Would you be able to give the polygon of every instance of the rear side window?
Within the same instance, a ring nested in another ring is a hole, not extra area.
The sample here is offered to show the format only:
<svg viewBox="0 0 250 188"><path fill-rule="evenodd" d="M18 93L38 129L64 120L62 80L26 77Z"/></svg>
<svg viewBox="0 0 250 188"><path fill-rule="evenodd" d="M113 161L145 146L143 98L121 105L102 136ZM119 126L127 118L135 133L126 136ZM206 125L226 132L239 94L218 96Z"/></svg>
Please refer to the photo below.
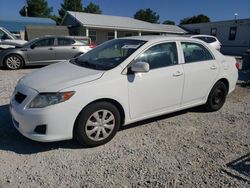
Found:
<svg viewBox="0 0 250 188"><path fill-rule="evenodd" d="M194 37L201 40L207 43L212 43L216 41L216 39L212 37Z"/></svg>
<svg viewBox="0 0 250 188"><path fill-rule="evenodd" d="M188 42L182 42L181 45L183 50L185 61L185 63L189 63L203 61L212 60L214 59L210 52L202 45L200 44Z"/></svg>
<svg viewBox="0 0 250 188"><path fill-rule="evenodd" d="M76 42L72 39L66 38L58 38L58 45L61 46L65 46L74 44Z"/></svg>
<svg viewBox="0 0 250 188"><path fill-rule="evenodd" d="M145 62L149 63L151 69L161 68L164 67L178 64L178 56L176 44L175 42L171 42L167 43L164 43L156 45L152 47L147 50L136 59L137 62L142 61L140 62Z"/></svg>
<svg viewBox="0 0 250 188"><path fill-rule="evenodd" d="M216 42L216 39L212 37L207 37L207 43L211 43Z"/></svg>

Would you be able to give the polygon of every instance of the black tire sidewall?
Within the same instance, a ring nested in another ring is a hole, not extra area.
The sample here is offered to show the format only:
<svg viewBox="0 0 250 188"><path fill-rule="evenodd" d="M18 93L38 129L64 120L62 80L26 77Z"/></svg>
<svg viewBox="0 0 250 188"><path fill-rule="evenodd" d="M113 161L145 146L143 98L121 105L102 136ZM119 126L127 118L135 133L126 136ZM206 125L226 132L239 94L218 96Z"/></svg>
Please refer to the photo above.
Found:
<svg viewBox="0 0 250 188"><path fill-rule="evenodd" d="M108 102L97 102L89 105L82 110L77 119L76 122L74 129L74 138L82 145L84 145L90 147L94 147L105 144L106 143L110 141L116 134L120 127L121 121L119 110L112 104ZM86 123L89 117L95 112L103 109L104 109L108 110L113 113L113 114L115 118L115 127L112 132L106 139L99 141L94 141L88 138L88 137L86 134L85 129Z"/></svg>
<svg viewBox="0 0 250 188"><path fill-rule="evenodd" d="M207 111L212 111L210 112L217 111L222 108L226 100L227 92L228 92L227 89L226 85L222 82L220 81L216 83L213 87L209 94L209 96L207 102L205 106ZM223 90L224 94L223 98L219 105L214 105L212 99L213 101L213 96L215 92L218 88L221 88Z"/></svg>
<svg viewBox="0 0 250 188"><path fill-rule="evenodd" d="M13 54L9 55L4 58L4 65L6 69L11 70L16 70L20 69L24 66L24 62L21 56ZM15 57L19 58L21 63L19 67L15 69L11 68L7 65L7 62L6 62L9 57Z"/></svg>

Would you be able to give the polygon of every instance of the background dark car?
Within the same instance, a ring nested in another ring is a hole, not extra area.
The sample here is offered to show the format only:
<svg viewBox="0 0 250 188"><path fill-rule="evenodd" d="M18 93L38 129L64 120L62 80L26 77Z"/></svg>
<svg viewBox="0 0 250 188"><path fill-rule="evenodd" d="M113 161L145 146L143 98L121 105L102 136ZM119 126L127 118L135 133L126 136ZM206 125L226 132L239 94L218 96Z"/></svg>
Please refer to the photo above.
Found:
<svg viewBox="0 0 250 188"><path fill-rule="evenodd" d="M0 66L9 69L13 70L22 68L25 65L29 66L32 65L44 65L70 59L78 56L85 53L92 48L87 43L80 40L76 38L71 37L51 36L46 36L48 37L38 38L26 43L13 49L7 49L0 52Z"/></svg>

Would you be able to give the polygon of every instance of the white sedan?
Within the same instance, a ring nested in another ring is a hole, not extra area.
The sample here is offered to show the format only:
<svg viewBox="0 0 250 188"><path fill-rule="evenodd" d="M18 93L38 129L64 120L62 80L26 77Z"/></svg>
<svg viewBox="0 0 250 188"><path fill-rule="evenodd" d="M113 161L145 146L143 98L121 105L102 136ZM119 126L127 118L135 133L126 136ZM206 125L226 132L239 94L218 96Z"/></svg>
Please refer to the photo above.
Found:
<svg viewBox="0 0 250 188"><path fill-rule="evenodd" d="M22 78L18 83L13 94L10 105L10 109L13 119L14 126L25 136L36 141L47 142L76 138L80 143L90 146L97 146L112 140L121 125L126 125L130 123L200 105L204 105L207 111L217 111L223 106L227 95L234 90L238 76L235 59L224 56L219 52L202 41L195 39L180 37L148 36L138 36L111 40L86 53L78 58L45 67Z"/></svg>
<svg viewBox="0 0 250 188"><path fill-rule="evenodd" d="M214 36L208 35L194 35L190 37L192 38L199 39L207 43L211 46L218 50L219 52L221 48L222 43L221 45L220 41Z"/></svg>

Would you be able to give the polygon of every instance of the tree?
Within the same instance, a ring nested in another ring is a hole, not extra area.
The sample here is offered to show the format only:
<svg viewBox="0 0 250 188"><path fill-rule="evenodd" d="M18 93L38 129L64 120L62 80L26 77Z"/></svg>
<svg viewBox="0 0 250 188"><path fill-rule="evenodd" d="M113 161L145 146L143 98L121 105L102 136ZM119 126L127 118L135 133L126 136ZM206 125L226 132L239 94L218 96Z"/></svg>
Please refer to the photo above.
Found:
<svg viewBox="0 0 250 188"><path fill-rule="evenodd" d="M161 24L171 25L175 25L175 22L170 20L166 20Z"/></svg>
<svg viewBox="0 0 250 188"><path fill-rule="evenodd" d="M83 8L81 0L64 0L63 4L61 4L61 9L58 11L61 19L65 16L67 10L68 11L74 11L83 12Z"/></svg>
<svg viewBox="0 0 250 188"><path fill-rule="evenodd" d="M26 6L23 6L21 10L19 11L20 15L24 16L35 17L47 17L51 16L51 12L53 11L53 8L48 6L47 0L26 0ZM27 15L26 13L27 10Z"/></svg>
<svg viewBox="0 0 250 188"><path fill-rule="evenodd" d="M102 14L102 11L99 5L92 3L91 1L88 6L85 8L84 7L84 12L89 13L98 14Z"/></svg>
<svg viewBox="0 0 250 188"><path fill-rule="evenodd" d="M196 16L190 17L185 18L180 21L180 25L185 24L201 23L203 23L210 22L210 18L205 15L201 14Z"/></svg>
<svg viewBox="0 0 250 188"><path fill-rule="evenodd" d="M156 12L155 12L149 8L148 8L145 10L141 9L135 13L134 18L140 20L152 23L160 23L158 22L160 17Z"/></svg>

